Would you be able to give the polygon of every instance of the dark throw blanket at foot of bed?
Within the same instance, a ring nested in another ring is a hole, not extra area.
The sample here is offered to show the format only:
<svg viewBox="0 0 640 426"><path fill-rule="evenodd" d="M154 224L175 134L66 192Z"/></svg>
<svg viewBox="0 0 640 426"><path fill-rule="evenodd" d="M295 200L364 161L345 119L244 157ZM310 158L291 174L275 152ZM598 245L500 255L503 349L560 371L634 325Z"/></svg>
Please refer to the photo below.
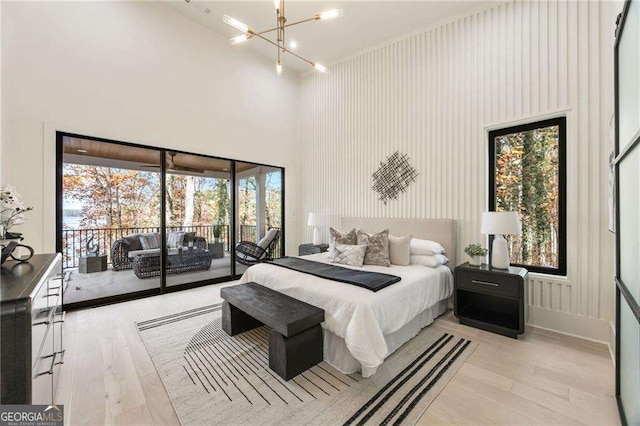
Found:
<svg viewBox="0 0 640 426"><path fill-rule="evenodd" d="M361 287L374 292L378 291L400 281L400 277L392 275L365 271L361 271L293 257L284 257L282 258L264 262L322 278L345 283Z"/></svg>

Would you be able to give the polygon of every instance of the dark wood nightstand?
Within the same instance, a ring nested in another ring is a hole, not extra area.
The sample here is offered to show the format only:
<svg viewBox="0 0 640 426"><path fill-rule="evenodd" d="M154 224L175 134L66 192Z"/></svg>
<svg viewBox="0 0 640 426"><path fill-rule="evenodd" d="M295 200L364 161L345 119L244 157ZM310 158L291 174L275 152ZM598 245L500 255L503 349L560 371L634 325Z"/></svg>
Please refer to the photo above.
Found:
<svg viewBox="0 0 640 426"><path fill-rule="evenodd" d="M459 319L460 323L517 339L518 335L524 333L528 312L528 306L526 286L527 270L519 267L511 267L507 270L492 268L488 265L474 266L465 263L456 267L454 271L454 314Z"/></svg>
<svg viewBox="0 0 640 426"><path fill-rule="evenodd" d="M300 244L299 247L299 256L301 256L320 253L326 252L328 249L328 244L322 244L316 245L308 243L306 244Z"/></svg>

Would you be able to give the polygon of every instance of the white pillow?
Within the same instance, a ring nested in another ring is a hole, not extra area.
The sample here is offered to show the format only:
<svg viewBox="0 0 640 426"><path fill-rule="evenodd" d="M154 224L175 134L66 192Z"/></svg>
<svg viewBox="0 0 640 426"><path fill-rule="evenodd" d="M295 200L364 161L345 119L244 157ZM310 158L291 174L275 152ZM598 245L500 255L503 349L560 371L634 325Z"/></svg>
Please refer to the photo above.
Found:
<svg viewBox="0 0 640 426"><path fill-rule="evenodd" d="M367 245L351 245L341 244L337 243L334 247L330 262L334 263L338 263L351 266L356 266L360 267L363 266Z"/></svg>
<svg viewBox="0 0 640 426"><path fill-rule="evenodd" d="M415 265L419 265L434 268L438 266L446 264L449 260L447 257L441 254L431 255L410 255L410 263Z"/></svg>
<svg viewBox="0 0 640 426"><path fill-rule="evenodd" d="M421 239L413 238L410 243L410 251L411 255L433 255L446 253L444 247L440 244L434 241Z"/></svg>
<svg viewBox="0 0 640 426"><path fill-rule="evenodd" d="M389 245L389 255L391 264L406 266L410 264L410 242L412 238L411 235L399 237L388 235Z"/></svg>

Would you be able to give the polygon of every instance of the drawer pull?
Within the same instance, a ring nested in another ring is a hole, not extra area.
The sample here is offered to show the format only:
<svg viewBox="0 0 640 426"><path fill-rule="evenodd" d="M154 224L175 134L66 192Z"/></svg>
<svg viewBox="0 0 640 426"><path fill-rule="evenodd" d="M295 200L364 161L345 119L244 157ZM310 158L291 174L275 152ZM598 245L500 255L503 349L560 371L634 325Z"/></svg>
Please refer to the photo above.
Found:
<svg viewBox="0 0 640 426"><path fill-rule="evenodd" d="M494 283L490 282L476 280L472 280L472 283L476 284L485 285L496 287L499 287L499 284Z"/></svg>
<svg viewBox="0 0 640 426"><path fill-rule="evenodd" d="M48 294L43 297L56 297L60 295L60 293L55 293L53 294Z"/></svg>
<svg viewBox="0 0 640 426"><path fill-rule="evenodd" d="M49 325L50 323L49 319L44 321L36 322L32 324L32 326L45 325Z"/></svg>
<svg viewBox="0 0 640 426"><path fill-rule="evenodd" d="M57 315L61 315L61 319L54 321L54 323L64 323L65 321L66 311L62 311L64 312L54 314L57 316Z"/></svg>
<svg viewBox="0 0 640 426"><path fill-rule="evenodd" d="M55 352L52 354L44 357L42 358L47 358L51 357L52 359L50 367L51 368L47 371L37 374L37 376L48 375L53 375L54 366L56 365L56 358L59 352Z"/></svg>

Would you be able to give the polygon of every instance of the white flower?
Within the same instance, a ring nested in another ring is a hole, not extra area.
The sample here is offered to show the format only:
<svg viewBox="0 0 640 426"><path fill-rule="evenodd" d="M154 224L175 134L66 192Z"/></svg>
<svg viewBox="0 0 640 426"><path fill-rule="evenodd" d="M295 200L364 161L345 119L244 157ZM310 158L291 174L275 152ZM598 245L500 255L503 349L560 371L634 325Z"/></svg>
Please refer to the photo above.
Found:
<svg viewBox="0 0 640 426"><path fill-rule="evenodd" d="M24 223L25 219L24 213L34 209L31 207L25 207L21 197L19 193L15 187L11 185L8 185L0 189L0 225L4 226L5 232L14 226Z"/></svg>

